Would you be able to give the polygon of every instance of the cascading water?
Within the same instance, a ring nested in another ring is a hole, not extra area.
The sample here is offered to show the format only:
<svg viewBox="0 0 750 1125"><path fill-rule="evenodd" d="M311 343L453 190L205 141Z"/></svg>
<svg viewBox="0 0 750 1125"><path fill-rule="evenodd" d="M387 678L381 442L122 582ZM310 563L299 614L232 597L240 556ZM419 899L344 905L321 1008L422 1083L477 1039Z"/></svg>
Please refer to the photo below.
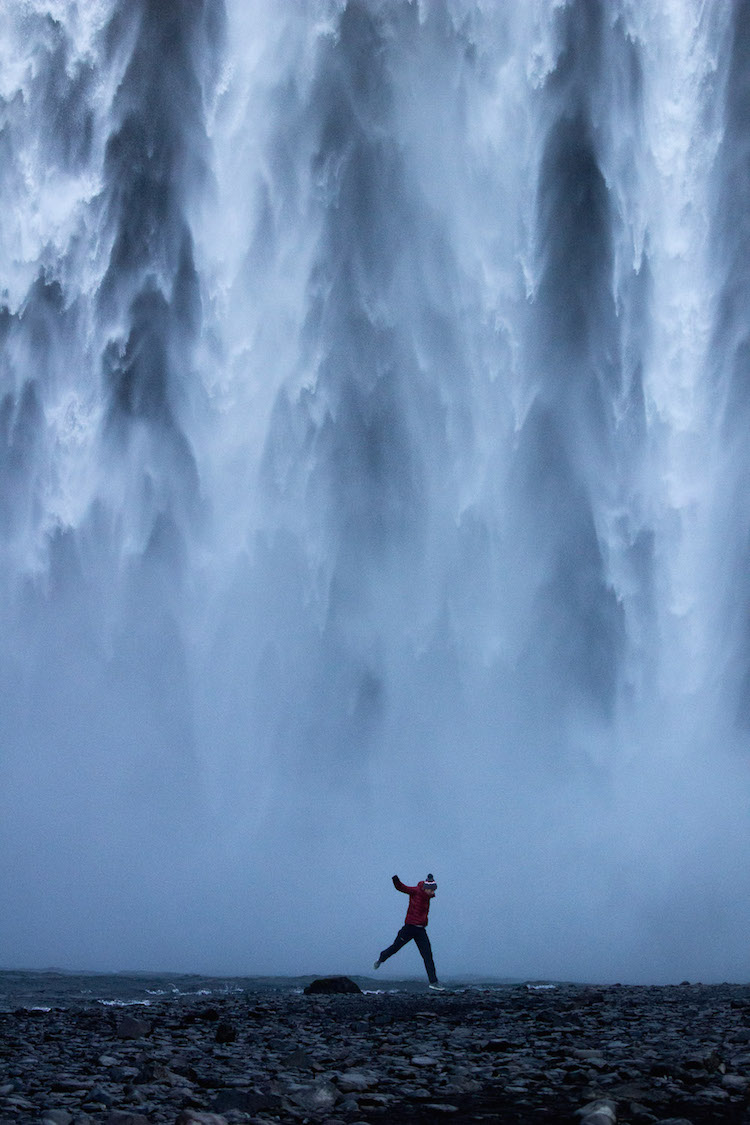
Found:
<svg viewBox="0 0 750 1125"><path fill-rule="evenodd" d="M750 686L748 359L750 352L750 7L693 0L539 0L526 4L455 0L319 0L303 4L231 0L14 0L0 11L0 629L0 836L4 873L0 960L6 964L178 968L246 972L365 971L398 919L388 876L438 876L433 939L439 971L649 980L746 976Z"/></svg>

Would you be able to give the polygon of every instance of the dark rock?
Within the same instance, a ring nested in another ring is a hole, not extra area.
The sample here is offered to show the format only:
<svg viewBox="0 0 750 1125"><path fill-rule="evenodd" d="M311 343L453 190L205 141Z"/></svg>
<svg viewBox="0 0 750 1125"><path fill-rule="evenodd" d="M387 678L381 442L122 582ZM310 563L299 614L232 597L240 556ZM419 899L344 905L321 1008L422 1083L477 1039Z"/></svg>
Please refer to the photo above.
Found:
<svg viewBox="0 0 750 1125"><path fill-rule="evenodd" d="M750 1079L742 1075L732 1074L725 1074L722 1078L722 1086L730 1091L743 1092L747 1089Z"/></svg>
<svg viewBox="0 0 750 1125"><path fill-rule="evenodd" d="M227 1125L227 1119L223 1116L209 1112L205 1112L189 1108L182 1111L178 1116L176 1120L176 1125Z"/></svg>
<svg viewBox="0 0 750 1125"><path fill-rule="evenodd" d="M161 1064L151 1059L145 1060L135 1074L131 1076L134 1083L140 1085L150 1084L166 1077L168 1073L167 1069Z"/></svg>
<svg viewBox="0 0 750 1125"><path fill-rule="evenodd" d="M376 1080L371 1076L360 1071L348 1070L341 1075L338 1080L338 1087L342 1093L357 1094L363 1093L369 1090L377 1084Z"/></svg>
<svg viewBox="0 0 750 1125"><path fill-rule="evenodd" d="M576 1112L581 1120L581 1125L615 1125L616 1121L616 1112L615 1103L608 1099L598 1099L588 1104Z"/></svg>
<svg viewBox="0 0 750 1125"><path fill-rule="evenodd" d="M119 1039L136 1039L149 1034L151 1031L151 1024L146 1021L139 1020L131 1016L125 1016L116 1024L116 1034Z"/></svg>
<svg viewBox="0 0 750 1125"><path fill-rule="evenodd" d="M50 1109L43 1112L42 1125L70 1125L73 1120L73 1115L68 1111L64 1109Z"/></svg>
<svg viewBox="0 0 750 1125"><path fill-rule="evenodd" d="M237 1037L237 1030L232 1024L225 1022L220 1022L217 1027L215 1038L216 1042L220 1044L227 1044L236 1041Z"/></svg>
<svg viewBox="0 0 750 1125"><path fill-rule="evenodd" d="M657 1116L638 1102L631 1102L629 1106L630 1115L635 1125L651 1125L657 1121Z"/></svg>
<svg viewBox="0 0 750 1125"><path fill-rule="evenodd" d="M331 1083L324 1080L311 1086L292 1086L285 1091L287 1099L307 1112L316 1114L330 1112L337 1102L341 1099L341 1095L336 1087Z"/></svg>
<svg viewBox="0 0 750 1125"><path fill-rule="evenodd" d="M212 1104L212 1110L219 1114L235 1111L248 1114L255 1114L265 1110L274 1110L280 1106L280 1099L274 1095L268 1095L258 1091L230 1088L219 1090Z"/></svg>
<svg viewBox="0 0 750 1125"><path fill-rule="evenodd" d="M281 1060L282 1064L285 1068L303 1068L310 1069L313 1065L314 1060L310 1054L301 1049L297 1049L287 1055L284 1055Z"/></svg>
<svg viewBox="0 0 750 1125"><path fill-rule="evenodd" d="M92 1103L98 1103L108 1108L114 1107L115 1100L109 1091L105 1090L102 1086L95 1086L88 1095L88 1101Z"/></svg>
<svg viewBox="0 0 750 1125"><path fill-rule="evenodd" d="M256 1021L265 1021L272 1013L271 1009L266 1005L257 1004L247 1009L246 1014L247 1018Z"/></svg>
<svg viewBox="0 0 750 1125"><path fill-rule="evenodd" d="M361 994L361 990L357 984L349 978L344 976L331 976L333 977L320 978L313 981L304 989L304 994Z"/></svg>
<svg viewBox="0 0 750 1125"><path fill-rule="evenodd" d="M52 1080L50 1085L51 1091L62 1093L77 1093L88 1090L91 1084L90 1080L79 1078L72 1078L66 1075L59 1075Z"/></svg>

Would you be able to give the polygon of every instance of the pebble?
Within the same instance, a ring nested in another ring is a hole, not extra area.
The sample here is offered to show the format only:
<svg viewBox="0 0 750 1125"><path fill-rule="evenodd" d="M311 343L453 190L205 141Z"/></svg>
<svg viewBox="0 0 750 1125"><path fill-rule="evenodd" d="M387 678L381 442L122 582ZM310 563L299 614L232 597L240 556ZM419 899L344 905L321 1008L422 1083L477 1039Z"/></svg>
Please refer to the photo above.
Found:
<svg viewBox="0 0 750 1125"><path fill-rule="evenodd" d="M150 1006L148 1022L98 1009L0 1012L0 1122L9 1125L276 1125L307 1121L309 1125L422 1124L446 1118L454 1122L507 1122L511 1125L730 1125L750 1121L750 1053L745 1032L750 1026L750 985L585 988L566 984L543 992L514 987L424 995L417 993L317 995L234 993L212 999L211 1008L188 998L167 998Z"/></svg>

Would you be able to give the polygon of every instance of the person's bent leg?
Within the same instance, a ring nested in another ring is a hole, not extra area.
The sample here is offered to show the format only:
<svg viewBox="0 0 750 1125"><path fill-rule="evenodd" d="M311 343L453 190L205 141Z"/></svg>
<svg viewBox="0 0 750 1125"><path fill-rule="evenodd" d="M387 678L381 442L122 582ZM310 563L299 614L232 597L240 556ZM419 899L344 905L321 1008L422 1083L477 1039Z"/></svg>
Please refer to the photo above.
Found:
<svg viewBox="0 0 750 1125"><path fill-rule="evenodd" d="M397 952L415 936L412 931L412 927L403 926L399 931L392 945L380 953L379 958L380 964Z"/></svg>
<svg viewBox="0 0 750 1125"><path fill-rule="evenodd" d="M417 932L413 935L424 962L430 984L436 984L438 979L436 972L429 938L424 928L419 928Z"/></svg>

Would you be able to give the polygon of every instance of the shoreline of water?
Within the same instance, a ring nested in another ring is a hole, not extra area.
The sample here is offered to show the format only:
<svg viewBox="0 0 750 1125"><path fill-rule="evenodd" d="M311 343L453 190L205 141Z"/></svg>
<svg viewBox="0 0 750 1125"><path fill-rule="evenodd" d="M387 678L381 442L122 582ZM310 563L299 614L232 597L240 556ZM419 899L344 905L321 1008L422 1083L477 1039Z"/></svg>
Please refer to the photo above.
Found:
<svg viewBox="0 0 750 1125"><path fill-rule="evenodd" d="M151 1006L172 1000L191 998L199 1000L241 994L300 994L307 984L324 973L293 976L234 976L148 971L126 971L116 972L55 969L35 970L0 969L0 1012L21 1009L48 1011L58 1008ZM377 980L367 975L350 974L363 992L376 994L422 992L427 984L421 977ZM468 990L476 988L502 989L525 983L517 980L468 977L448 982L454 990ZM555 987L551 982L529 982L529 987Z"/></svg>

